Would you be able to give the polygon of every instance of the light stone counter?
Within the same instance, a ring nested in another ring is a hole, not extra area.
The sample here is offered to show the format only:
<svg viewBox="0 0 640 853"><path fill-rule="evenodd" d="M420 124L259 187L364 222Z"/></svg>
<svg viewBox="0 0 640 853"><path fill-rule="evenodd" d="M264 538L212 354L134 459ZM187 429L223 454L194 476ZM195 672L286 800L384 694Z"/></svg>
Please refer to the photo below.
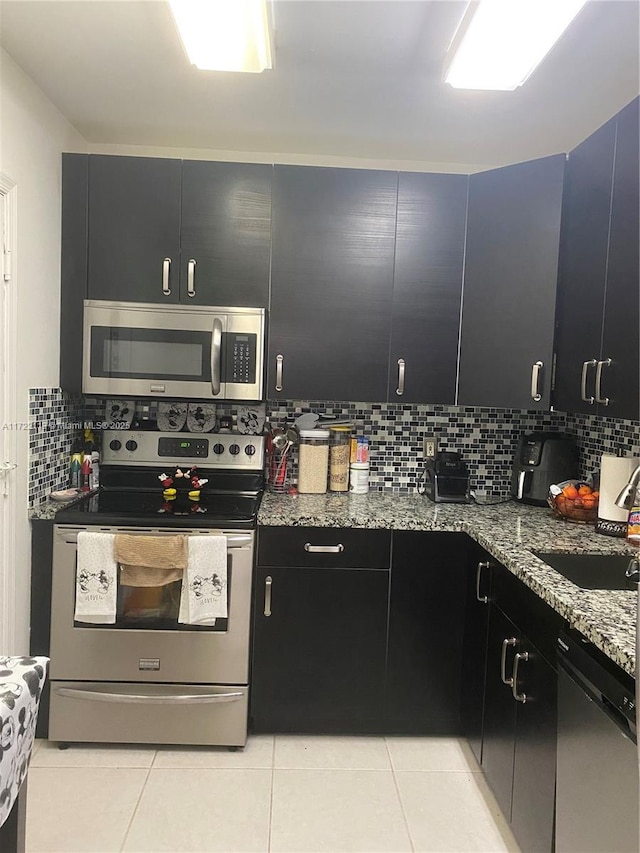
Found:
<svg viewBox="0 0 640 853"><path fill-rule="evenodd" d="M259 525L377 528L400 530L465 532L476 541L628 673L635 676L635 636L637 591L581 590L535 556L532 551L559 551L569 553L635 553L624 540L597 534L592 526L567 522L554 516L548 508L531 507L514 502L485 506L473 505L435 504L423 496L372 492L367 495L279 495L267 492L263 498L258 519Z"/></svg>

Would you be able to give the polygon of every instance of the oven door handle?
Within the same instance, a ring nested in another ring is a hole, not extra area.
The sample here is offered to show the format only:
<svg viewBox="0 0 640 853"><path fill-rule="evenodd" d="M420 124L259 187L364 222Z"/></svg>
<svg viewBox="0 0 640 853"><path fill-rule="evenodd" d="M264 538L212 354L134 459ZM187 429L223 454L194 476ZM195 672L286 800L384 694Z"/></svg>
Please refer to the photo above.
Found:
<svg viewBox="0 0 640 853"><path fill-rule="evenodd" d="M232 549L244 547L251 544L252 538L250 534L242 535L235 535L227 536L227 548ZM124 528L117 531L107 531L110 532L121 532L130 535L138 533L142 535L156 535L160 536L167 535L176 535L176 529L169 529L165 531L157 531L137 530L129 528ZM77 539L78 533L83 531L77 530L72 532L58 533L62 541L67 544L77 544ZM187 535L208 535L203 533L197 534L184 534Z"/></svg>
<svg viewBox="0 0 640 853"><path fill-rule="evenodd" d="M155 694L151 695L137 694L111 693L64 687L54 687L53 691L58 695L69 698L114 703L163 704L181 705L186 704L198 704L232 702L241 700L245 694L237 692L202 694Z"/></svg>

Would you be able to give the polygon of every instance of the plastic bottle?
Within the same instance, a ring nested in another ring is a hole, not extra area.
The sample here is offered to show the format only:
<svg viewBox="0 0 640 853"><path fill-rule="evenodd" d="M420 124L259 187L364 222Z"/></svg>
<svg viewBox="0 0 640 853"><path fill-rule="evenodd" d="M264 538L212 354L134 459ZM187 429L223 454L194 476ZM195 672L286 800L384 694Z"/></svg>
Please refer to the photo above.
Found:
<svg viewBox="0 0 640 853"><path fill-rule="evenodd" d="M95 489L99 488L100 472L100 455L97 449L91 451L91 489Z"/></svg>
<svg viewBox="0 0 640 853"><path fill-rule="evenodd" d="M82 453L78 450L74 450L71 457L69 475L69 487L71 488L80 489L82 482Z"/></svg>
<svg viewBox="0 0 640 853"><path fill-rule="evenodd" d="M626 538L628 543L633 545L637 548L640 548L640 488L638 488L635 495L633 505L628 514L627 531Z"/></svg>

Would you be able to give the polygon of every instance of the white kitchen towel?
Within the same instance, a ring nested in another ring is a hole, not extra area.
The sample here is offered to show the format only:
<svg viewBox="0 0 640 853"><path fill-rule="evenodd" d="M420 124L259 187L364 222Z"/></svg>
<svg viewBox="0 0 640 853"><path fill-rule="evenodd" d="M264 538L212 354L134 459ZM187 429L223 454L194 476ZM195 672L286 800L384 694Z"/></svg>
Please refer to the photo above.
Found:
<svg viewBox="0 0 640 853"><path fill-rule="evenodd" d="M83 531L78 533L77 543L75 621L99 624L111 624L116 622L117 590L117 565L114 553L115 534Z"/></svg>
<svg viewBox="0 0 640 853"><path fill-rule="evenodd" d="M182 589L178 621L183 624L202 625L214 625L217 618L227 618L228 613L227 606L227 540L225 536L212 535L188 536L187 545L188 552L187 569L183 576Z"/></svg>

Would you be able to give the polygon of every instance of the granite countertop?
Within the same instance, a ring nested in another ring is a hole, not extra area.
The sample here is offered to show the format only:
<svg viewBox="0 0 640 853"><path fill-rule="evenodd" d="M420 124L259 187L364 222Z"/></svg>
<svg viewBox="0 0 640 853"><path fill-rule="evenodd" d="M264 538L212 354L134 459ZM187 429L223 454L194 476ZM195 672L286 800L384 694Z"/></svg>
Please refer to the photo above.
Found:
<svg viewBox="0 0 640 853"><path fill-rule="evenodd" d="M366 495L280 495L268 492L264 495L258 518L259 525L377 528L400 530L464 532L468 534L629 674L635 676L635 664L637 591L584 590L576 586L534 555L532 551L558 551L568 553L637 553L624 540L597 534L592 526L567 522L554 516L548 508L528 506L514 502L492 505L435 504L423 496L372 492Z"/></svg>
<svg viewBox="0 0 640 853"><path fill-rule="evenodd" d="M54 519L57 512L84 498L89 494L93 494L98 490L93 490L91 493L87 492L79 492L78 495L68 500L54 500L47 498L30 508L29 507L28 516L30 520L45 520L50 521Z"/></svg>

